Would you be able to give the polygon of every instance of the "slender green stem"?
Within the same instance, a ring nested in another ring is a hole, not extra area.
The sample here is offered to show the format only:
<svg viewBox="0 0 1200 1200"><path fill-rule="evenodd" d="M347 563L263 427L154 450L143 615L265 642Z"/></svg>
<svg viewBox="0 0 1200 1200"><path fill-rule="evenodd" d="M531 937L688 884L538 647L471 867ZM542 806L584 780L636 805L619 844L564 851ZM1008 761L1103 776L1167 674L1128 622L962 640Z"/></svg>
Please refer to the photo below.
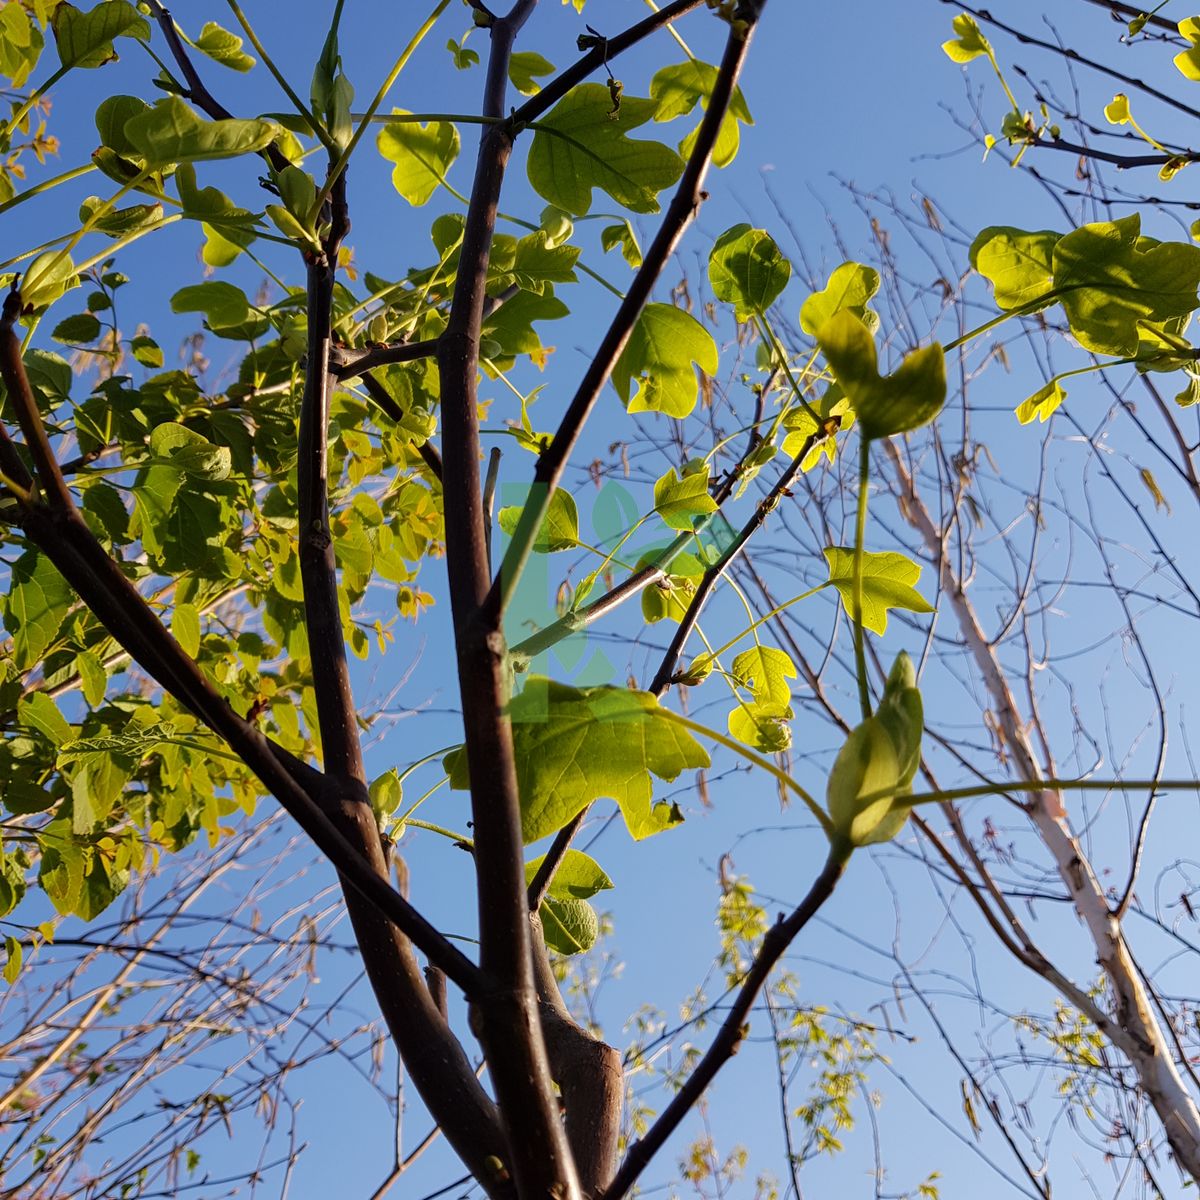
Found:
<svg viewBox="0 0 1200 1200"><path fill-rule="evenodd" d="M7 201L0 204L0 213L7 211L32 198L60 184L89 173L97 169L94 163L89 163L84 165L74 168L39 183L15 195Z"/></svg>
<svg viewBox="0 0 1200 1200"><path fill-rule="evenodd" d="M861 710L864 720L871 716L871 702L865 655L865 634L862 618L863 558L868 503L870 439L864 434L861 439L861 452L858 487L857 513L852 578L852 617L856 671Z"/></svg>
<svg viewBox="0 0 1200 1200"><path fill-rule="evenodd" d="M663 706L657 710L659 715L668 720L721 745L753 764L767 771L802 800L827 836L833 840L833 826L828 816L811 795L796 780L768 759L745 745L709 727L694 721Z"/></svg>
<svg viewBox="0 0 1200 1200"><path fill-rule="evenodd" d="M1105 779L1070 779L1049 778L1035 780L999 781L900 797L906 806L914 806L955 801L1014 792L1147 790L1157 792L1200 791L1200 779L1178 780L1145 779L1141 780ZM860 797L858 803L864 807L879 800L896 796L893 789L886 789Z"/></svg>
<svg viewBox="0 0 1200 1200"><path fill-rule="evenodd" d="M0 141L5 142L41 97L61 79L66 75L71 67L61 66L40 85L36 86L18 109L0 131Z"/></svg>
<svg viewBox="0 0 1200 1200"><path fill-rule="evenodd" d="M439 834L469 849L474 850L474 843L472 839L440 825L409 817L404 819L403 823L410 826Z"/></svg>
<svg viewBox="0 0 1200 1200"><path fill-rule="evenodd" d="M433 27L441 14L449 6L450 0L439 0L431 14L419 28L401 53L357 125L350 140L332 165L310 211L307 224L314 227L336 181L345 169L353 153L376 113L412 55ZM340 2L335 20L340 16L341 6Z"/></svg>
<svg viewBox="0 0 1200 1200"><path fill-rule="evenodd" d="M292 88L263 45L236 0L225 0L251 43L267 68L297 111L309 124L314 134L331 153L336 149L324 127Z"/></svg>
<svg viewBox="0 0 1200 1200"><path fill-rule="evenodd" d="M716 658L730 649L745 637L753 633L760 627L793 605L807 599L830 586L830 582L826 581L791 598L777 605L758 619L752 624L712 652L710 656Z"/></svg>

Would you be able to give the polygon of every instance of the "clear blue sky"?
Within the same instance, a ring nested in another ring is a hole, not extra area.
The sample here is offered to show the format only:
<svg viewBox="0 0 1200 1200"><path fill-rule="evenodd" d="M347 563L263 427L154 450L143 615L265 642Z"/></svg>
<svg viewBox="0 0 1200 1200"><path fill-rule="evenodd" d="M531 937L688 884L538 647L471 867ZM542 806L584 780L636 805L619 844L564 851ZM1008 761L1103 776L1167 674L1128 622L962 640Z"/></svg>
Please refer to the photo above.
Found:
<svg viewBox="0 0 1200 1200"><path fill-rule="evenodd" d="M932 196L944 218L971 234L989 224L1065 228L1065 217L1035 181L993 157L986 165L957 120L969 120L968 89L984 88L984 108L998 126L1004 102L983 64L964 74L939 50L955 9L932 0L813 6L770 0L742 87L755 118L733 167L709 176L710 199L658 292L662 300L682 274L698 280L714 236L743 219L770 228L798 270L783 306L792 318L806 294L802 254L820 279L848 253L874 260L871 230L844 183L892 192L904 206ZM616 920L612 949L627 966L602 992L600 1015L611 1040L623 1045L622 1024L641 1004L654 1004L671 1016L704 976L714 952L717 860L733 846L735 866L781 906L798 898L821 857L820 837L794 809L780 815L773 784L740 775L713 779L711 809L701 809L691 784L675 789L689 817L684 827L635 848L616 826L593 849L618 886L604 901ZM944 952L938 939L948 918L909 845L859 862L822 923L805 934L791 960L806 1001L862 1016L891 993L893 939L922 970L969 975L977 967L959 944ZM412 711L371 745L371 769L401 766L459 738L438 562L429 562L419 582L440 601L417 625L400 625L390 655L365 667L357 684L365 711L412 668L391 707ZM300 1117L300 1136L311 1143L290 1191L293 1197L366 1196L389 1167L391 1133L385 1114L332 1066L314 1070ZM940 1170L944 1196L1001 1197L1012 1190L917 1104L898 1080L881 1067L869 1084L883 1093L878 1130L889 1171L884 1194L900 1193ZM358 263L390 279L428 258L428 226L443 200L415 212L396 196L369 138L350 169L351 238ZM778 1105L770 1053L753 1041L725 1073L712 1103L712 1125L723 1153L742 1143L751 1150L751 1171L780 1171ZM132 278L129 323L144 312L165 348L189 331L166 307L171 293L202 278L198 232L177 232L133 246L121 264ZM470 27L469 12L455 3L417 55L389 100L410 111L476 111L482 71L453 72L443 45ZM361 105L371 95L425 6L349 1L343 23L343 53ZM120 64L72 77L57 91L54 131L61 139L61 169L87 160L96 136L81 114L102 95L126 90L145 95L150 62L127 43ZM525 369L520 384L546 383L534 424L551 428L613 299L585 281L572 319L543 333L558 348L543 377ZM1014 378L993 372L978 396L991 447L1018 491L1034 485L1040 449L1035 431L1019 431L1006 412L1043 382L1025 363ZM428 836L407 846L415 899L448 929L470 928L470 863L461 852ZM284 71L305 95L328 5L307 1L283 5L250 2L245 9ZM584 19L609 35L647 14L636 0L590 0L582 19L571 7L543 0L520 44L565 67ZM961 1129L957 1069L915 1001L902 1021L921 1040L881 1044L900 1072L942 1103L945 1118ZM987 1042L1003 1010L1050 1006L1044 991L982 940L989 1011L956 1012L957 1030L971 1053ZM871 1127L860 1102L860 1121L845 1154L805 1168L806 1195L871 1196ZM97 185L85 179L73 194L0 218L0 255L69 229L77 203ZM206 64L205 77L226 106L241 116L283 110L287 104L261 66L245 78ZM828 726L802 713L796 729L800 778L819 793L834 741ZM651 73L682 54L664 33L614 66L629 95L643 95ZM1068 42L1113 56L1117 32L1097 10L1075 3L1061 14ZM461 1172L435 1149L395 1194L418 1198ZM602 458L610 441L631 436L611 390L590 433ZM519 151L502 208L535 221L542 204L527 187ZM215 164L200 176L252 204L260 203L242 164ZM715 58L720 29L702 10L679 26L697 55ZM1064 637L1084 645L1102 631L1073 597L1063 601ZM193 35L207 18L233 25L225 5L179 3L173 15ZM596 639L618 679L644 671L649 655ZM466 802L444 794L429 806L428 818L462 828ZM1087 659L1077 676L1090 718L1106 664ZM931 265L894 230L902 270L932 283ZM944 674L926 704L949 720L963 701ZM1000 6L1017 26L1038 27L1043 6L1021 1ZM586 260L620 286L628 276L624 264L589 247ZM378 1161L359 1164L345 1153L364 1129L376 1140ZM464 126L464 152L450 180L466 191L476 133ZM322 965L322 988L337 989L350 977L348 963L332 959ZM504 483L520 483L530 462L506 451ZM1095 830L1118 864L1123 825ZM1000 57L1037 67L1038 61L997 35ZM672 1178L674 1148L644 1180L649 1186ZM677 461L659 452L637 465L652 478ZM1083 100L1095 117L1111 93L1087 83ZM1108 405L1097 383L1072 390L1077 402ZM262 275L241 264L227 275L253 291ZM1073 163L1065 157L1037 165L1056 178L1069 178ZM582 467L573 478L587 527L589 486ZM1070 918L1048 923L1053 945L1068 944ZM227 347L210 337L206 347L216 379ZM715 604L711 624L738 619L732 600ZM425 1125L411 1092L407 1127L416 1137ZM893 918L891 887L906 895L903 928ZM1117 721L1145 719L1119 698L1113 708ZM1071 962L1082 981L1095 975L1085 953ZM1188 684L1174 681L1172 712L1189 699ZM1048 718L1069 744L1071 714ZM1062 452L1055 468L1078 473L1079 461ZM207 1149L214 1164L226 1154L217 1133ZM1064 1196L1078 1195L1063 1154ZM296 267L280 257L272 263L297 283ZM990 1131L980 1145L989 1155L1002 1156ZM558 582L558 561L548 566L549 596ZM501 389L484 390L499 406L511 402ZM1172 857L1160 842L1152 847L1156 864ZM644 242L655 226L648 217L637 221ZM1078 478L1070 475L1063 494L1078 497ZM928 320L914 313L916 332L928 337ZM435 781L432 769L417 777L417 791ZM990 564L1005 569L1002 538ZM485 38L476 32L468 44L485 53ZM884 656L906 641L898 629ZM1158 236L1182 236L1163 221ZM734 1194L753 1194L749 1179Z"/></svg>

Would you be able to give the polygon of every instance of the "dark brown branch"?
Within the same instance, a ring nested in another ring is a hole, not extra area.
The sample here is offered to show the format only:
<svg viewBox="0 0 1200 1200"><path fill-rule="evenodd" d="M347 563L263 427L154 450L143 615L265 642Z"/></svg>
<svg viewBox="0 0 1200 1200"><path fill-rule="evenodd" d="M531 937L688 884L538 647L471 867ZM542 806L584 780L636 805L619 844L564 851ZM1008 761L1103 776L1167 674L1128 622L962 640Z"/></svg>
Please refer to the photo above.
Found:
<svg viewBox="0 0 1200 1200"><path fill-rule="evenodd" d="M1162 30L1178 38L1178 29L1176 23L1157 15L1149 15L1146 10L1115 0L1086 0L1086 2L1102 8L1113 14L1115 18L1123 18L1131 20L1140 16L1145 18L1146 25Z"/></svg>
<svg viewBox="0 0 1200 1200"><path fill-rule="evenodd" d="M357 719L345 649L328 494L328 429L330 402L337 382L331 371L332 309L338 248L349 227L344 171L334 182L330 196L331 229L321 252L307 263L308 348L298 450L299 547L307 636L327 780L333 794L330 816L385 881L389 865L368 796ZM489 1163L503 1148L499 1119L421 974L409 941L373 906L347 890L347 907L368 976L410 1077L447 1138L485 1187L495 1188L499 1174ZM393 864L403 889L408 872L398 855Z"/></svg>
<svg viewBox="0 0 1200 1200"><path fill-rule="evenodd" d="M1087 57L1068 47L1032 36L997 19L987 9L974 9L956 0L941 0L983 22L1008 34L1021 44L1045 50L1118 81L1190 116L1200 118L1199 110L1139 79Z"/></svg>
<svg viewBox="0 0 1200 1200"><path fill-rule="evenodd" d="M610 39L605 39L569 68L550 81L533 97L522 104L513 112L513 121L518 124L525 124L537 120L573 88L620 54L636 45L655 32L701 5L705 0L673 0L651 15Z"/></svg>
<svg viewBox="0 0 1200 1200"><path fill-rule="evenodd" d="M649 689L655 695L661 697L669 688L677 665L691 633L710 594L733 560L742 552L749 540L762 526L768 515L788 493L788 489L800 470L803 462L817 440L824 437L824 432L810 435L767 495L756 507L752 515L732 542L705 572L661 662Z"/></svg>
<svg viewBox="0 0 1200 1200"><path fill-rule="evenodd" d="M340 613L337 572L328 501L328 455L327 430L331 397L335 382L329 370L336 251L341 231L333 232L327 252L312 258L307 267L307 362L299 425L298 474L299 557L309 649L326 774L343 783L366 783ZM344 193L345 175L335 183L335 191Z"/></svg>
<svg viewBox="0 0 1200 1200"><path fill-rule="evenodd" d="M158 0L148 0L151 12L157 21L173 57L183 76L188 89L188 98L207 115L215 120L233 119L233 115L211 94L201 79L180 38L169 10ZM273 142L261 154L277 172L289 166L289 161Z"/></svg>
<svg viewBox="0 0 1200 1200"><path fill-rule="evenodd" d="M511 730L505 711L508 695L508 672L498 614L480 610L490 583L481 487L477 392L479 353L489 258L501 188L514 137L509 121L486 125L480 145L447 327L438 340L441 401L447 570L456 644L475 837L481 965L490 985L472 1009L497 1094L508 1143L507 1165L522 1196L577 1200L580 1187L553 1091L533 975L533 949L526 904L520 813ZM504 116L508 64L515 36L532 8L532 0L523 0L492 24L483 117Z"/></svg>
<svg viewBox="0 0 1200 1200"><path fill-rule="evenodd" d="M590 805L578 813L568 824L558 831L550 848L545 855L527 890L527 901L530 912L534 914L538 911L557 870L590 810Z"/></svg>
<svg viewBox="0 0 1200 1200"><path fill-rule="evenodd" d="M737 1051L747 1031L747 1018L772 969L801 930L832 894L845 869L845 856L832 851L830 857L802 902L787 918L778 920L765 936L754 961L744 979L714 1040L683 1085L645 1135L631 1146L612 1183L603 1193L602 1200L621 1200L631 1189L645 1168L698 1101L724 1065Z"/></svg>
<svg viewBox="0 0 1200 1200"><path fill-rule="evenodd" d="M524 567L533 543L533 533L539 526L578 438L660 276L705 198L703 183L746 56L762 4L748 5L744 24L732 27L696 141L667 211L639 269L596 352L549 446L539 457L534 474L534 482L507 554L489 592L488 607L501 610Z"/></svg>
<svg viewBox="0 0 1200 1200"><path fill-rule="evenodd" d="M553 1076L562 1096L567 1134L585 1196L597 1196L609 1185L616 1167L624 1089L623 1063L620 1052L580 1026L572 1017L559 991L545 945L537 909L530 912L540 1014Z"/></svg>
<svg viewBox="0 0 1200 1200"><path fill-rule="evenodd" d="M383 346L374 347L364 351L341 349L333 351L331 358L334 362L332 372L339 381L352 378L377 367L414 361L435 356L437 352L437 338L414 342L406 342Z"/></svg>
<svg viewBox="0 0 1200 1200"><path fill-rule="evenodd" d="M363 374L362 379L363 385L371 398L385 415L398 424L402 423L405 414L400 406L376 377L370 374ZM413 439L412 445L439 483L442 479L442 462L440 454L432 443L427 441L418 443Z"/></svg>

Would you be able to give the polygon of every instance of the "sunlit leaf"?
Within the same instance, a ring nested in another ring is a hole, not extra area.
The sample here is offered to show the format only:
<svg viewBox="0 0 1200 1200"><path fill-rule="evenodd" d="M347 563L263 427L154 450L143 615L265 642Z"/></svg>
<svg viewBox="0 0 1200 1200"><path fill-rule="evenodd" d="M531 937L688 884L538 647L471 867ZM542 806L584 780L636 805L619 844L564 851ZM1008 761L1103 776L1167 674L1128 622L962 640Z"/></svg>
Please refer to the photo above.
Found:
<svg viewBox="0 0 1200 1200"><path fill-rule="evenodd" d="M673 806L661 801L652 805L651 775L672 782L683 770L708 766L710 756L688 732L663 716L655 698L647 693L618 688L577 689L535 676L510 704L524 840L529 843L558 830L597 798L615 799L631 835L639 840L674 824L681 818ZM445 761L453 788L469 787L465 752L457 751Z"/></svg>
<svg viewBox="0 0 1200 1200"><path fill-rule="evenodd" d="M708 375L714 374L718 367L718 351L712 335L693 316L670 304L651 303L646 305L613 369L613 383L630 412L655 411L674 417L685 417L692 411L699 393L699 385L693 364Z"/></svg>
<svg viewBox="0 0 1200 1200"><path fill-rule="evenodd" d="M766 230L754 229L747 224L739 224L726 231L716 242L709 258L708 269L709 280L718 299L734 305L736 319L744 321L755 315L763 315L779 296L790 279L791 266Z"/></svg>
<svg viewBox="0 0 1200 1200"><path fill-rule="evenodd" d="M863 552L861 577L862 605L862 624L880 636L886 632L888 610L902 609L918 613L932 613L934 609L914 587L921 574L921 567L903 554L896 552ZM853 620L854 606L853 567L855 554L851 547L829 547L824 550L830 573L830 581L840 594L845 611Z"/></svg>
<svg viewBox="0 0 1200 1200"><path fill-rule="evenodd" d="M651 120L659 106L652 100L623 95L616 120L610 114L613 106L608 88L600 84L585 84L575 88L541 120L530 147L527 166L530 183L545 200L576 216L590 212L593 190L599 187L618 203L637 213L659 212L658 193L675 182L683 171L683 159L662 143L628 138L627 133Z"/></svg>

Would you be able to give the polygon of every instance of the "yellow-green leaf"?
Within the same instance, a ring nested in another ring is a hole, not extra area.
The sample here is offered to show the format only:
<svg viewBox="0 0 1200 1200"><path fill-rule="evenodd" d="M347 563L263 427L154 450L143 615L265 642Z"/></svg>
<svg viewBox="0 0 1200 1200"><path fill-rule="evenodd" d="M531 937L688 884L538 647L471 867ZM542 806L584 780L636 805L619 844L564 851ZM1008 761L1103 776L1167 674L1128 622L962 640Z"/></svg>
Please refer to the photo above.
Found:
<svg viewBox="0 0 1200 1200"><path fill-rule="evenodd" d="M932 613L934 609L914 587L921 574L921 567L899 552L873 553L864 551L861 578L862 624L877 634L885 634L887 626L887 614L890 609L903 609L918 613ZM854 603L853 570L855 553L851 547L828 547L824 552L830 571L830 582L839 592L846 612L853 619Z"/></svg>

